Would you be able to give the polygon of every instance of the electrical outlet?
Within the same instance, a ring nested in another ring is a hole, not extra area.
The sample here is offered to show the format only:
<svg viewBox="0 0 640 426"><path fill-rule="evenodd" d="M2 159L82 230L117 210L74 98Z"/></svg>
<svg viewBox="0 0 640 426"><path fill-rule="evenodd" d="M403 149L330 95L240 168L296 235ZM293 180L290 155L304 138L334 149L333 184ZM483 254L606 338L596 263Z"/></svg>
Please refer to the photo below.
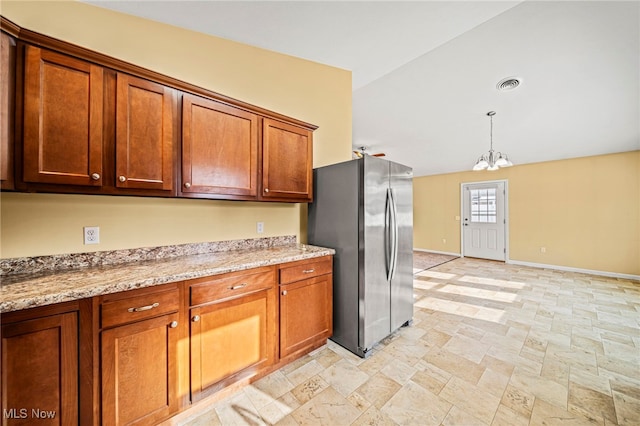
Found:
<svg viewBox="0 0 640 426"><path fill-rule="evenodd" d="M256 227L256 232L260 234L264 232L264 222L257 222Z"/></svg>
<svg viewBox="0 0 640 426"><path fill-rule="evenodd" d="M83 228L84 234L84 243L85 245L94 244L99 244L100 242L100 228L97 226L93 226L91 227L85 227Z"/></svg>

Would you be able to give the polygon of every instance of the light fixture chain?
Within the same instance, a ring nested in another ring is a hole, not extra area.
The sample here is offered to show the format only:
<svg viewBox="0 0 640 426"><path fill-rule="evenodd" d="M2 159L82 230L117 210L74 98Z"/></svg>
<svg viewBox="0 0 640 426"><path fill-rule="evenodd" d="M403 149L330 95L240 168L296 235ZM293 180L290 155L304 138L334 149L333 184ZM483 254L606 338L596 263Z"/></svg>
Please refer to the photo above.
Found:
<svg viewBox="0 0 640 426"><path fill-rule="evenodd" d="M490 146L492 152L493 150L493 115L491 115L490 118Z"/></svg>

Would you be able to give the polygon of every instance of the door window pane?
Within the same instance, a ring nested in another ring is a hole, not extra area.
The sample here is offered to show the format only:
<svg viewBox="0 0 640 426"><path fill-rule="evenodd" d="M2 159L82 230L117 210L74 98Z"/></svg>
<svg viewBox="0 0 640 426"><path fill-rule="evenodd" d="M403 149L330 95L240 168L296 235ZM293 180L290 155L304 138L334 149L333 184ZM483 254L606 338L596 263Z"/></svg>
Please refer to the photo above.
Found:
<svg viewBox="0 0 640 426"><path fill-rule="evenodd" d="M484 189L470 189L471 205L471 222L482 223L496 223L497 218L496 211L496 188L488 188Z"/></svg>

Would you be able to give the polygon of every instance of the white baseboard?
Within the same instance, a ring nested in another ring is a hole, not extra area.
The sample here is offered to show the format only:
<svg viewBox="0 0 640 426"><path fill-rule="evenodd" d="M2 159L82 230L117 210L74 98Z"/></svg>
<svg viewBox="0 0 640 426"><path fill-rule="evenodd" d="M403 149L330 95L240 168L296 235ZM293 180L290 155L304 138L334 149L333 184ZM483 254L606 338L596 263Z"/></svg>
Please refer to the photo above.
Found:
<svg viewBox="0 0 640 426"><path fill-rule="evenodd" d="M636 275L604 271L594 270L579 268L555 265L513 260L507 259L504 263L539 268L582 273L600 276L633 280L640 281L640 275ZM414 251L462 257L460 253L446 252L417 248L413 248Z"/></svg>
<svg viewBox="0 0 640 426"><path fill-rule="evenodd" d="M461 257L460 253L456 253L439 251L430 250L417 248L412 249L415 251L430 253L436 254L449 255L454 256Z"/></svg>
<svg viewBox="0 0 640 426"><path fill-rule="evenodd" d="M540 268L582 273L600 276L603 276L615 278L620 278L640 281L640 275L627 274L604 271L592 270L587 269L570 267L554 265L529 262L513 260L507 260L506 263L510 264Z"/></svg>

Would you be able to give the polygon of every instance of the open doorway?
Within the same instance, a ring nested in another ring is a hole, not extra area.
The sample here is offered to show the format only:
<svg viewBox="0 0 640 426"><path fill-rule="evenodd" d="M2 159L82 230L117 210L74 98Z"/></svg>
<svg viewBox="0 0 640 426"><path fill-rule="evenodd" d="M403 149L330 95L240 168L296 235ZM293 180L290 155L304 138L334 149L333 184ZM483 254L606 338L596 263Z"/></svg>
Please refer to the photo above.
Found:
<svg viewBox="0 0 640 426"><path fill-rule="evenodd" d="M507 215L507 180L492 181L469 183L463 183L461 197L462 218L461 231L462 240L461 249L463 257L472 257L503 261L507 259L508 226Z"/></svg>

